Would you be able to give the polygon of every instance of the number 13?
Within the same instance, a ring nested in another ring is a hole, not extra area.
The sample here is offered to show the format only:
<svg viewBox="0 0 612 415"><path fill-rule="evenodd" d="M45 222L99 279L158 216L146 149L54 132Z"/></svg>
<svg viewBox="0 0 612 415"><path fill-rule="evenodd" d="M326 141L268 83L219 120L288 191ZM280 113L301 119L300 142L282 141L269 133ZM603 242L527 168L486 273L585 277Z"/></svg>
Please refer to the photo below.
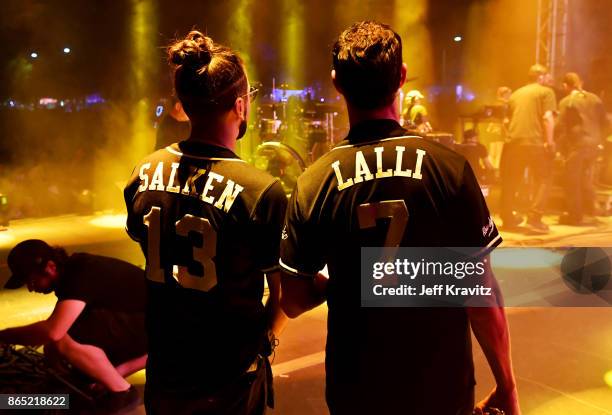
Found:
<svg viewBox="0 0 612 415"><path fill-rule="evenodd" d="M196 232L202 235L203 247L193 247L192 256L195 261L201 264L204 270L204 276L191 275L186 266L178 265L173 265L173 277L181 286L206 292L217 285L216 265L212 259L216 256L217 235L210 222L206 219L187 214L176 222L176 235L187 237L190 232ZM143 219L143 223L148 227L146 276L149 280L164 283L164 272L160 265L161 213L161 208L154 205Z"/></svg>

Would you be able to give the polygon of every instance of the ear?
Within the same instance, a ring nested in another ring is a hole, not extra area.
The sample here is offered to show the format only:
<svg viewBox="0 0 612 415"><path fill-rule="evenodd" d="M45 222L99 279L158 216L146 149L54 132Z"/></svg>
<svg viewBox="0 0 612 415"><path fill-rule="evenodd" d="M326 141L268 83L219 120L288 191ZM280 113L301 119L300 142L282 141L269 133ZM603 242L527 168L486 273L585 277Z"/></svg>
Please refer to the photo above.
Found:
<svg viewBox="0 0 612 415"><path fill-rule="evenodd" d="M403 62L401 67L400 76L400 81L398 89L400 89L404 84L406 79L407 73L407 66L405 62Z"/></svg>
<svg viewBox="0 0 612 415"><path fill-rule="evenodd" d="M332 82L335 88L340 94L344 95L344 94L341 87L339 85L336 77L336 73L335 69L332 69L331 72L331 76Z"/></svg>
<svg viewBox="0 0 612 415"><path fill-rule="evenodd" d="M45 271L46 273L51 275L55 275L57 271L57 267L56 263L52 260L48 260L46 265L45 267Z"/></svg>
<svg viewBox="0 0 612 415"><path fill-rule="evenodd" d="M244 118L246 109L246 103L243 97L238 97L235 102L234 105L233 110L237 116L241 119Z"/></svg>

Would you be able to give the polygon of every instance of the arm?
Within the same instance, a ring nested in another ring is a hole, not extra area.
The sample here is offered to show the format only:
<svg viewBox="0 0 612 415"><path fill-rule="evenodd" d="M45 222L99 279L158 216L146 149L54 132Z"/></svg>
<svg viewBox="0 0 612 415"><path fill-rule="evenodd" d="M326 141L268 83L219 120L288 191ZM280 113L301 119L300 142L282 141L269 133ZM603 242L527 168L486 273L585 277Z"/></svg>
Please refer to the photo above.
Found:
<svg viewBox="0 0 612 415"><path fill-rule="evenodd" d="M493 288L495 298L489 307L475 307L467 308L467 313L473 332L485 355L496 381L496 388L482 401L477 405L477 409L481 410L488 406L502 409L509 415L515 415L520 414L516 384L513 372L510 350L510 337L501 293L492 272L488 255L485 259L485 285Z"/></svg>
<svg viewBox="0 0 612 415"><path fill-rule="evenodd" d="M273 332L274 336L278 338L283 330L288 320L288 318L281 308L281 294L280 271L275 271L266 274L266 277L269 289L269 296L265 306L269 330Z"/></svg>
<svg viewBox="0 0 612 415"><path fill-rule="evenodd" d="M543 117L544 130L546 143L550 149L554 149L554 117L552 111L546 111Z"/></svg>
<svg viewBox="0 0 612 415"><path fill-rule="evenodd" d="M126 362L121 363L115 368L121 377L125 378L136 372L141 371L139 370L145 369L146 365L147 358L147 354L137 357Z"/></svg>
<svg viewBox="0 0 612 415"><path fill-rule="evenodd" d="M304 313L322 304L326 299L327 284L328 280L323 274L319 273L312 277L296 276L283 271L281 279L282 293L280 303L283 310L289 318L295 318Z"/></svg>
<svg viewBox="0 0 612 415"><path fill-rule="evenodd" d="M26 345L39 345L57 341L64 337L85 306L85 302L78 300L62 300L57 303L50 317L46 320L20 327L10 328L0 331L0 341L8 343Z"/></svg>

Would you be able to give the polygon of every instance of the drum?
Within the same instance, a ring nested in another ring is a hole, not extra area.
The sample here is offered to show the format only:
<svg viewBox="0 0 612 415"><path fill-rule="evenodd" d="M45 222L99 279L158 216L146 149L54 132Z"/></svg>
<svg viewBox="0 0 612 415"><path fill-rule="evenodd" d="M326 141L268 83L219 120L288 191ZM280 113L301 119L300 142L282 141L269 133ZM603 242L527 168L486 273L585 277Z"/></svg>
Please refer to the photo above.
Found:
<svg viewBox="0 0 612 415"><path fill-rule="evenodd" d="M260 137L262 141L268 141L276 139L279 133L280 129L282 123L281 120L275 119L264 119L266 118L260 120L259 126L260 132Z"/></svg>
<svg viewBox="0 0 612 415"><path fill-rule="evenodd" d="M306 168L306 164L300 155L291 147L279 142L272 141L265 142L258 146L253 157L252 164L259 169L267 172L280 179L282 185L286 193L291 193L295 186L297 179Z"/></svg>

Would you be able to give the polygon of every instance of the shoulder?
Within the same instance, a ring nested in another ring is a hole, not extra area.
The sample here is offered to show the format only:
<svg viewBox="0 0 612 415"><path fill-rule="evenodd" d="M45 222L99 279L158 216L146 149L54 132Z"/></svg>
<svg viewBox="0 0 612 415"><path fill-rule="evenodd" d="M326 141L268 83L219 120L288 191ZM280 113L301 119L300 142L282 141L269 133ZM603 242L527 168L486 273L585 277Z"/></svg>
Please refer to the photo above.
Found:
<svg viewBox="0 0 612 415"><path fill-rule="evenodd" d="M601 104L603 103L600 97L596 94L592 92L585 91L586 96L590 98L589 99L596 103Z"/></svg>
<svg viewBox="0 0 612 415"><path fill-rule="evenodd" d="M106 268L111 267L122 268L128 270L141 270L140 268L126 261L116 258L100 255L79 252L71 255L66 263L66 267L75 270L93 271L102 267Z"/></svg>

